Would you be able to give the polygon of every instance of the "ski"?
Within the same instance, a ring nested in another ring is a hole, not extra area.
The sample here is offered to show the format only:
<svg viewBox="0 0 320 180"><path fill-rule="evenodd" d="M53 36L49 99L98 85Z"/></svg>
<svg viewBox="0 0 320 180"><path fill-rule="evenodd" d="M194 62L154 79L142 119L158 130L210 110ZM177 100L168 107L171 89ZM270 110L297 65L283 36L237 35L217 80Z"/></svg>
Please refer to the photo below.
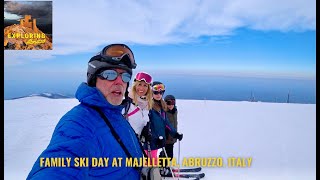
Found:
<svg viewBox="0 0 320 180"><path fill-rule="evenodd" d="M192 178L184 177L186 178L180 177L178 177L182 179L195 180L200 180L200 178ZM162 180L167 180L168 178L168 177L162 177ZM169 176L169 180L170 179L172 179L172 177L170 178Z"/></svg>
<svg viewBox="0 0 320 180"><path fill-rule="evenodd" d="M182 169L172 168L173 173L174 172L199 172L203 169L200 167L196 167L194 168L180 168Z"/></svg>
<svg viewBox="0 0 320 180"><path fill-rule="evenodd" d="M174 176L180 178L194 178L198 179L199 177L199 179L204 177L206 175L203 173L190 174L186 173L180 174L174 173ZM172 175L173 174L169 173L165 175L162 175L162 177L172 177Z"/></svg>

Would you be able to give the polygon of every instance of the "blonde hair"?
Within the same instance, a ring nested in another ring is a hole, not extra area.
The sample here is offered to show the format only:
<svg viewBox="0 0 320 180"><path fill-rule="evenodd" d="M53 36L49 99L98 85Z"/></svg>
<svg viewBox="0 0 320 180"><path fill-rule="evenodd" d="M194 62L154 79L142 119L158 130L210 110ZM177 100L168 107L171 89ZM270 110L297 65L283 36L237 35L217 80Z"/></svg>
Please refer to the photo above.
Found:
<svg viewBox="0 0 320 180"><path fill-rule="evenodd" d="M153 105L153 96L152 98L153 93L151 87L150 83L149 85L148 83L148 89L146 95L146 99L148 102L148 110L152 109ZM132 86L131 91L132 99L134 104L137 104L137 100L138 96L136 91L136 87L140 81L134 81Z"/></svg>

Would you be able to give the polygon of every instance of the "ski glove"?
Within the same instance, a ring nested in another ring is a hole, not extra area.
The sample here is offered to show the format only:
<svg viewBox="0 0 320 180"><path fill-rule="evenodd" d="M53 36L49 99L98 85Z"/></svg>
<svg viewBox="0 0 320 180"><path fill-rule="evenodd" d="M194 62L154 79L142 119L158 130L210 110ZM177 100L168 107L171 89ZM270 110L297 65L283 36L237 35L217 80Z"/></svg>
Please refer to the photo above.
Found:
<svg viewBox="0 0 320 180"><path fill-rule="evenodd" d="M142 134L140 135L144 137L146 142L150 142L152 139L152 135L150 131L149 132L149 128L148 123L143 129L141 133Z"/></svg>
<svg viewBox="0 0 320 180"><path fill-rule="evenodd" d="M150 132L148 133L145 135L144 135L146 142L150 142L152 139L152 134Z"/></svg>
<svg viewBox="0 0 320 180"><path fill-rule="evenodd" d="M183 137L183 134L181 134L177 132L174 137L175 138L179 139L179 141L181 141Z"/></svg>

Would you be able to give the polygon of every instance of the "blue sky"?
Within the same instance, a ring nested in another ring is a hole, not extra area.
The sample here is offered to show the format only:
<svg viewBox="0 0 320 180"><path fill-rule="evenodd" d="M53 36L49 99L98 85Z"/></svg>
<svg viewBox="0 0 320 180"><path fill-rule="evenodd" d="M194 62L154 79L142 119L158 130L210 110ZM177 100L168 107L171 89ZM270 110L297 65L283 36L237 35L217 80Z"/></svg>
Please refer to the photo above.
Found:
<svg viewBox="0 0 320 180"><path fill-rule="evenodd" d="M232 76L310 78L315 79L316 69L316 0L310 0L230 0L220 1L216 0L154 1L149 0L139 1L124 0L104 1L97 0L87 1L72 0L68 1L53 0L53 50L23 51L5 50L4 54L5 78L5 84L11 81L27 83L28 81L36 83L48 80L52 82L59 82L60 78L69 79L73 78L84 81L88 60L106 45L112 43L127 43L134 52L138 66L134 72L145 71L156 74L166 73L193 74L206 74Z"/></svg>

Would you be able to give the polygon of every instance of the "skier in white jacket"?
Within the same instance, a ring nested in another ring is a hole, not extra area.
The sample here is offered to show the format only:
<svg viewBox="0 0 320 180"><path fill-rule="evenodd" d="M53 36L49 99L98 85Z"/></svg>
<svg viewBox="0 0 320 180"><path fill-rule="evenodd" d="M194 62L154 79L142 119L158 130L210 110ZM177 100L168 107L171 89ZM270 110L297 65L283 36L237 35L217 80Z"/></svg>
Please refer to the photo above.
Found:
<svg viewBox="0 0 320 180"><path fill-rule="evenodd" d="M139 137L140 138L142 130L146 126L149 121L149 115L148 117L149 111L153 105L152 95L152 91L151 87L152 79L151 75L145 72L140 72L136 74L133 84L129 92L129 97L130 97L132 101L131 102L130 107L127 113L127 118L130 124L136 133Z"/></svg>

